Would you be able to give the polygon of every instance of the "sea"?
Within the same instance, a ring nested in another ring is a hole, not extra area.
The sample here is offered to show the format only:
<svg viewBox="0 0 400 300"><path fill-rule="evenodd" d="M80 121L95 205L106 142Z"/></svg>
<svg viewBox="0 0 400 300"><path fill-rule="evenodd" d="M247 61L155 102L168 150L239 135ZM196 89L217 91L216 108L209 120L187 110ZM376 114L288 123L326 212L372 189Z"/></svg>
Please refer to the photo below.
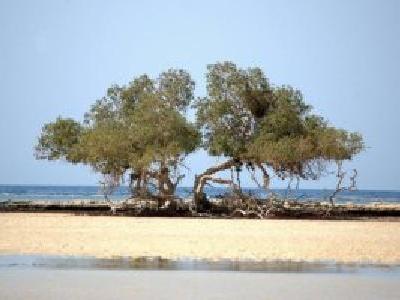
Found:
<svg viewBox="0 0 400 300"><path fill-rule="evenodd" d="M52 201L80 199L99 200L105 199L99 186L69 186L47 185L8 185L0 184L0 201L17 200L45 200ZM272 189L267 192L263 189L251 188L244 188L243 191L258 198L265 198L272 193L278 197L294 199L300 201L327 201L333 192L332 190L312 189L295 189L291 190L281 189ZM394 190L357 190L355 191L343 191L336 195L335 200L338 203L345 203L350 202L358 204L377 202L394 203L400 203L400 191ZM130 197L130 190L128 186L119 186L109 198L119 202ZM206 187L205 191L210 198L218 198L225 194L229 194L230 190L226 188L212 187ZM190 198L193 194L191 187L177 187L176 196L183 198Z"/></svg>

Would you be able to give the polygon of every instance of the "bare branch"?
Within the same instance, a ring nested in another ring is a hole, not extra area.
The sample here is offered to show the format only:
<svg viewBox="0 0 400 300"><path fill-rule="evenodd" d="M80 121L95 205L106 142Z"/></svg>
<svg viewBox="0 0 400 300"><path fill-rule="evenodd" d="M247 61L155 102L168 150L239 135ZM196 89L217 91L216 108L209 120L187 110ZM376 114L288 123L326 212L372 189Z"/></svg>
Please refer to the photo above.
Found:
<svg viewBox="0 0 400 300"><path fill-rule="evenodd" d="M337 165L337 173L336 175L337 179L336 190L330 195L329 199L332 206L334 205L334 199L337 194L343 191L353 191L357 189L356 184L356 178L358 174L357 170L353 168L353 173L350 177L350 185L348 186L344 186L343 183L344 180L346 175L346 172L342 170L342 162L338 160Z"/></svg>
<svg viewBox="0 0 400 300"><path fill-rule="evenodd" d="M246 165L246 167L251 177L251 178L256 185L257 185L259 189L263 189L264 187L264 186L260 184L256 177L255 173L255 169L253 167L253 169L248 165Z"/></svg>
<svg viewBox="0 0 400 300"><path fill-rule="evenodd" d="M103 180L101 180L99 181L100 187L106 201L109 201L109 197L115 190L119 185L120 180L120 176L115 174L103 174Z"/></svg>

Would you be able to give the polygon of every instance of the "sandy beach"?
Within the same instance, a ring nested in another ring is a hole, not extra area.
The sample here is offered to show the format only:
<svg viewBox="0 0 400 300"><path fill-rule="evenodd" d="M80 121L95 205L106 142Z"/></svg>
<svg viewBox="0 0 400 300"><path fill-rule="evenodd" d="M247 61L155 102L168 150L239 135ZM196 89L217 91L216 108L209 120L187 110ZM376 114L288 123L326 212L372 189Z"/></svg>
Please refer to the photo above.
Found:
<svg viewBox="0 0 400 300"><path fill-rule="evenodd" d="M99 257L128 256L159 256L170 259L185 258L197 258L213 260L225 259L242 260L271 260L320 261L384 263L391 264L400 262L400 222L352 221L281 220L245 220L154 218L76 216L66 214L0 213L0 254L40 254L63 255L87 255Z"/></svg>

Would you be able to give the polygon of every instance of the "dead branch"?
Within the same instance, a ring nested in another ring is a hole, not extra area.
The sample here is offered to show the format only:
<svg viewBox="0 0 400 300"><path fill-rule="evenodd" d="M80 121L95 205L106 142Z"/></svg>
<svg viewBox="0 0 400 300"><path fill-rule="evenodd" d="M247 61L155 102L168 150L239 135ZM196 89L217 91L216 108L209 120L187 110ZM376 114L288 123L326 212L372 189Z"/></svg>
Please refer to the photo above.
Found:
<svg viewBox="0 0 400 300"><path fill-rule="evenodd" d="M286 190L285 194L285 198L289 198L291 190L291 186L293 181L293 176L291 176L290 175L289 180Z"/></svg>
<svg viewBox="0 0 400 300"><path fill-rule="evenodd" d="M255 170L256 169L252 168L248 165L246 165L246 167L249 173L251 178L255 184L256 184L259 189L263 189L264 187L264 186L260 184L256 177Z"/></svg>
<svg viewBox="0 0 400 300"><path fill-rule="evenodd" d="M100 180L99 182L101 191L104 196L104 198L108 203L109 201L109 197L115 190L119 185L120 181L120 176L116 174L103 174L103 180Z"/></svg>
<svg viewBox="0 0 400 300"><path fill-rule="evenodd" d="M268 191L270 187L270 177L265 167L260 163L257 164L257 165L260 169L262 171L263 177L263 185L265 190Z"/></svg>
<svg viewBox="0 0 400 300"><path fill-rule="evenodd" d="M353 191L357 189L356 184L356 178L358 174L357 170L355 169L352 170L353 172L349 179L350 181L350 185L348 186L344 186L343 183L344 180L346 175L346 172L342 170L342 162L337 162L337 171L336 175L337 179L336 190L330 195L329 199L331 206L334 206L334 199L337 194L343 191Z"/></svg>

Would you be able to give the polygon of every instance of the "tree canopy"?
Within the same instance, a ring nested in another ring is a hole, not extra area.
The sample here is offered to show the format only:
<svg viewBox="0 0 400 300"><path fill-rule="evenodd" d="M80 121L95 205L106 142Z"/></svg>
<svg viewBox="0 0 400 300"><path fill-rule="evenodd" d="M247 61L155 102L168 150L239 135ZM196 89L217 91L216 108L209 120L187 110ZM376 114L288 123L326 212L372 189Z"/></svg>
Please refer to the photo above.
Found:
<svg viewBox="0 0 400 300"><path fill-rule="evenodd" d="M85 115L82 124L71 119L59 118L55 121L44 125L36 147L36 156L40 159L63 159L69 162L86 164L102 174L111 176L118 180L127 172L131 171L131 180L136 182L135 193L140 194L149 193L148 184L152 183L154 188L162 196L172 196L178 182L182 177L178 174L179 166L184 156L196 149L200 141L200 136L195 126L184 117L184 113L193 99L194 82L186 71L170 69L160 75L158 79L154 80L145 75L136 78L126 86L113 85L107 91L106 96L96 101Z"/></svg>
<svg viewBox="0 0 400 300"><path fill-rule="evenodd" d="M279 175L282 179L294 176L306 179L318 179L329 162L353 159L364 147L361 135L333 127L320 116L311 113L311 106L305 103L301 92L289 86L272 86L260 68L241 69L231 62L224 62L209 65L207 69L207 96L198 100L197 105L197 122L204 135L204 146L210 155L223 156L229 159L225 162L207 170L196 178L195 191L198 202L203 198L202 189L207 180L221 181L212 175L228 168L240 173L244 164L252 169L259 168L262 172L264 179L264 185L268 185L269 179L268 169Z"/></svg>
<svg viewBox="0 0 400 300"><path fill-rule="evenodd" d="M126 173L130 174L130 181L134 195L144 196L153 191L163 198L172 197L183 175L179 171L185 156L202 146L212 155L227 158L223 163L210 167L195 178L194 189L196 203L200 206L205 197L203 190L208 181L231 184L240 190L239 174L245 166L254 175L255 170L261 170L264 188L268 186L271 171L283 179L288 178L318 179L330 163L350 160L364 148L362 135L334 127L322 117L312 113L312 107L306 103L301 92L288 85L273 85L259 67L241 69L230 61L207 65L207 96L194 100L194 82L187 71L172 69L162 72L156 80L145 74L137 77L126 85L113 85L107 89L106 95L96 101L84 115L83 122L61 117L44 125L35 150L37 159L55 160L59 159L76 164L80 163L91 166L94 170L119 182ZM192 103L196 113L196 125L187 120L186 112ZM214 177L217 172L230 169L232 173L231 180ZM236 183L233 176L234 171L237 176Z"/></svg>

